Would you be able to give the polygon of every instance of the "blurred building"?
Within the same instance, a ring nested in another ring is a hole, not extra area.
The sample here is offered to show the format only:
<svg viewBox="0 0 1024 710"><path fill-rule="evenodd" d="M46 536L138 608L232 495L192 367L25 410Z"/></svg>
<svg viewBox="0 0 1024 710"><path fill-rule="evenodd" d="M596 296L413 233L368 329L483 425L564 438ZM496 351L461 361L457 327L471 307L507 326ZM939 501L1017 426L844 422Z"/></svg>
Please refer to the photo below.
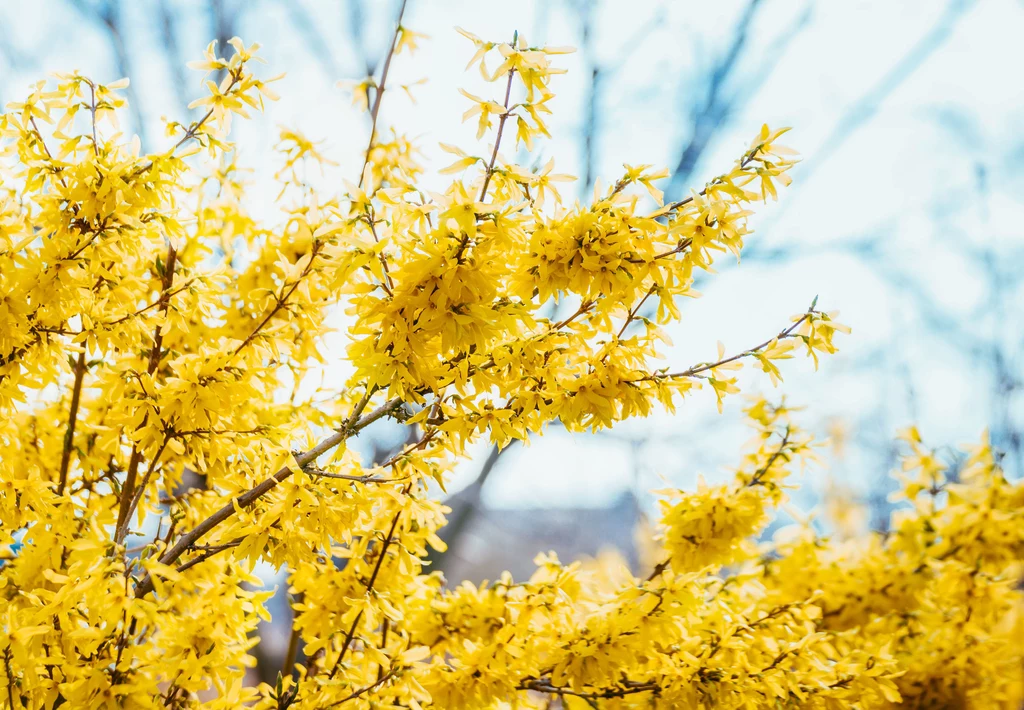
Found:
<svg viewBox="0 0 1024 710"><path fill-rule="evenodd" d="M473 512L460 534L450 542L450 548L441 565L446 578L451 582L494 580L505 570L510 571L516 581L528 579L535 569L533 559L540 552L554 551L564 563L595 556L604 549L614 547L621 553L633 571L639 567L639 560L633 535L641 519L640 503L631 492L624 493L606 508L576 508L572 507L499 509L477 504L471 487L451 497L447 504L455 510L464 505L473 505Z"/></svg>

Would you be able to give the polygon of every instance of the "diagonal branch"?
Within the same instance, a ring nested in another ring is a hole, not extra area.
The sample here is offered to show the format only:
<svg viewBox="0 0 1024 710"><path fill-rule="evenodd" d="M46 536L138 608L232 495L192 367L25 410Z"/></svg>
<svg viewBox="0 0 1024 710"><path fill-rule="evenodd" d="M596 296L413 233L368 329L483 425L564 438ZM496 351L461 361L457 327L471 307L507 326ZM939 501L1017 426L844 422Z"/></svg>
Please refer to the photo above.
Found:
<svg viewBox="0 0 1024 710"><path fill-rule="evenodd" d="M501 448L493 443L475 481L463 491L445 502L452 508L452 512L448 517L448 523L438 532L447 546L446 550L440 551L433 548L428 548L427 563L432 569L443 569L450 556L456 553L456 547L480 509L483 488L496 468L501 456L514 447L508 446Z"/></svg>
<svg viewBox="0 0 1024 710"><path fill-rule="evenodd" d="M396 529L404 510L400 509L393 518L390 528L384 541L373 570L366 586L366 594L373 593L374 585L385 560L389 548L393 542ZM353 621L342 644L338 657L329 675L329 679L333 680L345 657L364 613L362 608Z"/></svg>
<svg viewBox="0 0 1024 710"><path fill-rule="evenodd" d="M647 377L642 379L663 379L693 377L704 372L741 359L755 355L776 340L782 340L792 337L798 337L793 333L816 312L813 306L797 320L774 337L738 354L710 363L702 363L680 372L660 374Z"/></svg>
<svg viewBox="0 0 1024 710"><path fill-rule="evenodd" d="M778 448L773 453L768 460L753 476L747 486L752 487L762 485L762 480L778 459L783 456L788 445L791 434L791 429L787 425L784 435Z"/></svg>
<svg viewBox="0 0 1024 710"><path fill-rule="evenodd" d="M485 198L494 169L502 137L504 127L509 116L509 106L512 86L516 68L512 67L508 73L508 80L503 104L505 109L499 119L499 123L494 146L478 201L482 203Z"/></svg>
<svg viewBox="0 0 1024 710"><path fill-rule="evenodd" d="M308 465L324 453L334 448L372 423L392 413L402 404L402 400L396 397L391 399L370 413L359 418L361 412L367 404L370 397L366 396L356 407L344 426L309 450L295 456L296 467L286 466L247 491L235 497L184 535L158 559L162 565L171 565L196 544L202 538L234 514L237 509L250 506L279 484L290 477L296 469ZM152 592L154 585L150 575L146 575L135 588L135 596L140 597Z"/></svg>
<svg viewBox="0 0 1024 710"><path fill-rule="evenodd" d="M397 669L393 668L387 673L373 683L355 691L340 700L324 707L335 707L374 690L391 678L396 674Z"/></svg>

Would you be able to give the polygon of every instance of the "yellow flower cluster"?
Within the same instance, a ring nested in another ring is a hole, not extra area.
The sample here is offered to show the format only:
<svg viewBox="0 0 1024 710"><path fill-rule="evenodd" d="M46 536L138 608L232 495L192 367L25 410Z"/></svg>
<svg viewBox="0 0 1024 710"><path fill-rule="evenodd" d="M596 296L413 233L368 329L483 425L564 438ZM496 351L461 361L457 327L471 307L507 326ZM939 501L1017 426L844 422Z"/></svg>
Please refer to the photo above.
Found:
<svg viewBox="0 0 1024 710"><path fill-rule="evenodd" d="M646 580L611 562L595 569L541 555L531 580L452 586L424 565L428 547L439 548L445 509L431 494L474 440L522 441L555 422L571 430L598 429L666 407L707 383L720 401L738 390L734 371L748 361L778 382L779 364L800 349L816 360L845 328L813 304L757 346L680 369L655 365L665 326L679 320L678 298L693 296L694 269L710 270L717 255L742 249L751 204L774 196L794 161L766 126L730 170L682 199L664 204L651 166L634 166L584 204L563 205L552 161L537 172L502 159L502 136L510 119L527 150L545 135L559 48L483 41L463 31L474 44L482 75L500 86L495 98L466 97L489 150L447 149L459 159L441 174L458 175L441 194L420 189L417 146L403 134L379 135L376 122L387 77L359 86L374 121L361 175L342 195L325 194L305 181L306 169L332 166L317 143L287 128L280 135L279 222L263 223L245 209L246 176L228 139L231 119L276 97L252 71L260 49L232 39L229 60L212 45L194 69L214 75L195 121L167 125L172 147L149 155L117 128L125 81L104 86L76 73L38 84L0 122L0 708L518 708L543 707L886 708L903 700L915 707L1013 707L1020 703L1023 488L1006 482L988 445L979 448L955 478L914 436L905 492L912 505L888 535L838 545L807 532L764 549L754 542L784 496L786 475L811 446L784 406L754 403L755 442L730 483L667 496L656 541L657 566ZM287 571L293 621L287 661L275 685L244 683L269 592L253 573L258 563ZM417 435L385 462L365 462L345 443L385 417L404 422ZM343 313L349 368L337 378L338 354L327 352L328 316ZM392 47L412 51L420 35L398 26Z"/></svg>

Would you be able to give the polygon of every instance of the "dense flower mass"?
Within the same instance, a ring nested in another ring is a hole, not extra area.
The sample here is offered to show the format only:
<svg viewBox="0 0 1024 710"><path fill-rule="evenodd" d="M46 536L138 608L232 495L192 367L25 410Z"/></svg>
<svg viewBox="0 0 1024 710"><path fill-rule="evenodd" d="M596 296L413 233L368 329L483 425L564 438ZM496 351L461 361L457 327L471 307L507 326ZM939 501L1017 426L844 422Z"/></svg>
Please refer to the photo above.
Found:
<svg viewBox="0 0 1024 710"><path fill-rule="evenodd" d="M1019 708L1022 697L1024 486L1008 482L985 442L954 472L911 431L903 490L908 502L887 535L834 543L805 526L771 544L756 542L785 494L790 470L813 453L788 408L758 400L747 409L757 435L730 483L666 493L649 577L636 577L620 563L566 564L542 554L530 580L448 584L424 563L447 511L432 494L473 441L522 441L555 423L572 431L595 430L666 407L707 385L719 402L738 391L734 370L750 362L777 384L783 359L832 353L840 325L813 303L754 347L681 368L657 364L665 326L680 319L679 298L696 296L693 276L724 253L741 254L752 204L775 196L794 161L775 130L764 127L731 169L691 194L666 203L654 183L666 173L635 165L585 203L568 204L557 191L571 176L506 162L501 152L545 137L559 48L485 41L463 31L495 96L464 95L487 150L443 146L458 159L440 173L455 176L442 194L419 188L423 168L414 142L377 124L388 75L356 87L374 123L359 180L337 196L306 184L304 167L330 164L318 144L287 128L280 134L280 222L265 224L246 211L245 178L228 138L231 120L277 97L252 68L259 49L234 38L230 60L210 48L195 68L213 77L194 121L166 126L173 146L149 155L117 129L125 81L104 86L76 73L38 84L0 119L0 708L26 708L671 708ZM269 592L253 571L257 562L287 570L293 621L287 663L274 686L244 684ZM385 417L403 422L414 433L406 447L378 465L363 461L345 442ZM323 376L338 363L325 346L328 314L344 313L348 381ZM419 36L399 26L391 49L413 51Z"/></svg>

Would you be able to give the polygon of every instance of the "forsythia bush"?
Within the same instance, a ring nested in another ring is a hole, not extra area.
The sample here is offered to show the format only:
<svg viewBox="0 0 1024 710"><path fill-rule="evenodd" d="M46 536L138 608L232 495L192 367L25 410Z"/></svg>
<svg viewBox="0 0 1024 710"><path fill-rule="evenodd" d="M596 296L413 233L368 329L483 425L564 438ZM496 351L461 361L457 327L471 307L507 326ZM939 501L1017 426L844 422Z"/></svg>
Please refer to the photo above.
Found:
<svg viewBox="0 0 1024 710"><path fill-rule="evenodd" d="M409 139L375 129L387 75L372 87L374 128L359 183L334 196L304 182L305 169L328 163L316 144L291 131L281 132L280 224L262 224L246 211L244 175L227 140L230 121L274 95L252 69L257 49L235 40L229 61L210 50L196 68L215 75L196 121L168 126L174 147L148 156L117 132L123 82L102 86L77 73L40 83L0 119L4 142L0 226L0 705L7 708L582 708L586 707L821 708L1018 708L1022 695L1021 559L1024 554L1024 487L1007 482L984 442L955 474L912 433L903 491L909 503L887 535L840 543L817 537L808 525L768 546L754 542L785 495L787 474L812 452L786 406L757 401L747 409L757 435L730 483L666 495L649 578L636 578L620 565L583 567L541 555L532 579L449 586L423 563L446 511L431 493L473 441L525 439L556 421L571 431L594 430L677 403L693 390L708 386L719 400L737 391L733 372L746 360L777 381L780 360L832 352L837 323L813 304L760 346L681 369L652 365L698 269L709 271L717 254L742 250L750 204L774 196L793 160L766 126L730 170L699 191L650 211L635 188L663 203L649 166L634 166L587 204L563 204L551 162L538 172L503 160L500 154L546 133L556 48L487 42L463 32L475 44L482 74L498 84L496 98L465 95L490 147L480 156L451 146L454 179L440 195L416 187L423 171ZM294 618L289 659L275 687L243 683L268 595L252 570L259 561L286 570ZM379 466L364 463L345 443L384 417L404 421L419 437ZM348 371L325 345L328 315L344 309ZM417 35L399 27L392 52L413 48Z"/></svg>

